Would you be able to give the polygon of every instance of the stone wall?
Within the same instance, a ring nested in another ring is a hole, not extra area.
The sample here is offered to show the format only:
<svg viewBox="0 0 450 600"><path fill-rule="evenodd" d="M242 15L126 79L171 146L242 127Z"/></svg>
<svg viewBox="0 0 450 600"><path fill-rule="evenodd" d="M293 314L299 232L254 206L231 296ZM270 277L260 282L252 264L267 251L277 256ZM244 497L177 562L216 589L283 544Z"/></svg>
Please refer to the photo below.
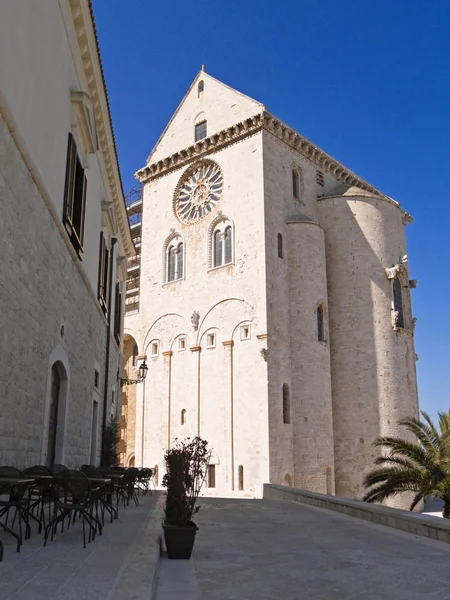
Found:
<svg viewBox="0 0 450 600"><path fill-rule="evenodd" d="M415 369L415 358L408 275L402 287L406 323L403 330L393 330L392 280L388 279L386 269L396 265L406 253L406 247L402 212L396 203L387 199L377 198L353 187L341 195L332 195L319 199L320 221L325 230L329 303L336 480L336 494L359 498L363 492L362 481L365 473L373 467L373 461L380 451L371 445L378 435L405 435L404 429L398 427L399 419L418 415L418 402Z"/></svg>
<svg viewBox="0 0 450 600"><path fill-rule="evenodd" d="M98 365L100 372L100 398L103 403L103 383L106 322L98 304L92 297L21 156L4 122L0 117L0 196L2 200L2 217L0 221L0 238L2 242L2 259L0 263L0 329L1 333L0 376L2 390L0 424L0 463L23 467L41 463L44 459L46 419L50 394L49 376L51 356L63 363L67 378L67 409L65 422L64 451L60 459L69 466L80 465L89 461L91 434L92 405L94 392L94 365ZM111 348L109 378L110 386L115 385L120 356L116 342L111 337ZM98 432L100 436L102 409L99 405Z"/></svg>

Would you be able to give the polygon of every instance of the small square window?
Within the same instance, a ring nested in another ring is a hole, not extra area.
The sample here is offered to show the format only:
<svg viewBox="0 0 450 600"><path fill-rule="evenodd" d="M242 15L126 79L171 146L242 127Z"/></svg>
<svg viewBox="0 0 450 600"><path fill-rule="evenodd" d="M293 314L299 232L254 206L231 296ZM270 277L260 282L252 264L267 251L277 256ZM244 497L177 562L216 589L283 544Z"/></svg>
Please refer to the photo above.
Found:
<svg viewBox="0 0 450 600"><path fill-rule="evenodd" d="M242 340L246 340L250 339L251 335L251 332L250 325L242 325L240 329L240 339Z"/></svg>
<svg viewBox="0 0 450 600"><path fill-rule="evenodd" d="M216 337L215 333L209 333L211 334L207 334L207 348L215 348L216 342Z"/></svg>
<svg viewBox="0 0 450 600"><path fill-rule="evenodd" d="M180 337L178 340L178 350L181 351L185 350L186 348L186 338L184 337Z"/></svg>
<svg viewBox="0 0 450 600"><path fill-rule="evenodd" d="M195 141L198 141L207 137L207 121L205 120L195 125Z"/></svg>
<svg viewBox="0 0 450 600"><path fill-rule="evenodd" d="M151 356L154 357L158 356L159 352L159 346L158 342L153 342L151 345Z"/></svg>

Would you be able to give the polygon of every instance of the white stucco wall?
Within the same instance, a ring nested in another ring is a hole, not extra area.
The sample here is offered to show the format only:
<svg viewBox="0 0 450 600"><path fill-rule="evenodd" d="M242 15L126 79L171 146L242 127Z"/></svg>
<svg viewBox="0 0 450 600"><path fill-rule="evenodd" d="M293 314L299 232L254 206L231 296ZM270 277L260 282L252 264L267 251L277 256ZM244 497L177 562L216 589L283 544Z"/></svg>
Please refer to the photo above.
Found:
<svg viewBox="0 0 450 600"><path fill-rule="evenodd" d="M17 1L7 0L0 5L0 195L2 206L0 233L2 244L0 312L2 330L0 372L3 388L0 430L0 458L3 463L25 467L45 460L51 365L56 350L66 358L58 360L67 376L64 389L66 411L61 410L64 448L60 455L71 467L88 461L90 449L94 369L100 370L100 392L102 403L105 364L106 320L97 301L100 230L109 238L113 232L118 236L115 258L124 253L129 240L113 229L111 222L102 209L102 201L109 201L114 211L110 189L104 176L104 157L101 150L86 153L77 127L73 128L73 108L71 92L88 92L72 14L68 0ZM80 158L86 170L87 188L83 261L76 257L62 222L68 136L70 130L74 133ZM120 362L120 349L112 336L107 397L110 404ZM87 32L91 51L95 44L88 3L81 0L81 12L91 29ZM124 280L125 271L117 268L116 259L113 264L113 278L111 315L114 315L115 280ZM98 437L100 433L103 410L99 405ZM96 54L90 64L99 60Z"/></svg>

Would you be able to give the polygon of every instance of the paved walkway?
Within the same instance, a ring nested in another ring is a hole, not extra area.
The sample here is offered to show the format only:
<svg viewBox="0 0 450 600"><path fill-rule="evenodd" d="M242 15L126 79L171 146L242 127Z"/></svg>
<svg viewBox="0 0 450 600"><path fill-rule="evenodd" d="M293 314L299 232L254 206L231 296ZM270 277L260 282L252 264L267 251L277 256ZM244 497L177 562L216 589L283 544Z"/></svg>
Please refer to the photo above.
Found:
<svg viewBox="0 0 450 600"><path fill-rule="evenodd" d="M161 514L155 515L159 523L153 523L155 504L162 504L163 498L158 495L139 496L140 506L136 507L132 502L127 508L119 507L119 519L111 524L106 521L102 536L83 548L81 521L63 534L58 533L53 541L43 548L43 537L33 531L31 538L23 543L20 554L16 552L15 542L12 537L0 530L0 539L5 543L4 560L0 564L0 600L114 600L149 599L155 565L150 551L155 542L155 532L159 534Z"/></svg>
<svg viewBox="0 0 450 600"><path fill-rule="evenodd" d="M162 559L156 600L312 600L441 600L450 596L450 545L377 525L336 513L295 503L267 500L229 500L205 498L199 503L203 506L196 517L199 528L192 561L172 561Z"/></svg>

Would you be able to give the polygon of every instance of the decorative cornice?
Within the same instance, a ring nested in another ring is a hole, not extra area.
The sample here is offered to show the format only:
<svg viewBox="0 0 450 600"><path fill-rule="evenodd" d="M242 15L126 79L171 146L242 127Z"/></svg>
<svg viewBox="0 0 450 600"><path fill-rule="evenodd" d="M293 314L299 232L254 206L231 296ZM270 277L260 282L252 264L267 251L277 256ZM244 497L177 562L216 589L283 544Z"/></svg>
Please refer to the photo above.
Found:
<svg viewBox="0 0 450 600"><path fill-rule="evenodd" d="M256 335L257 339L260 340L264 340L268 339L269 335L266 333L264 334L260 334Z"/></svg>
<svg viewBox="0 0 450 600"><path fill-rule="evenodd" d="M191 346L190 349L193 353L194 352L201 351L201 346L197 345L196 346Z"/></svg>
<svg viewBox="0 0 450 600"><path fill-rule="evenodd" d="M169 350L170 351L166 351L162 352L162 355L165 356L171 357L173 355L173 351Z"/></svg>
<svg viewBox="0 0 450 600"><path fill-rule="evenodd" d="M223 346L228 346L233 347L234 345L234 341L232 340L222 341Z"/></svg>
<svg viewBox="0 0 450 600"><path fill-rule="evenodd" d="M96 30L91 0L70 0L70 6L81 58L88 88L88 95L92 104L99 145L104 163L111 195L114 201L120 234L127 256L131 257L135 253L130 231L118 161L109 103Z"/></svg>
<svg viewBox="0 0 450 600"><path fill-rule="evenodd" d="M318 167L329 173L338 181L364 189L378 195L383 196L382 192L355 174L294 130L269 113L265 111L246 119L192 145L187 148L154 163L150 163L135 173L136 178L142 183L146 183L167 174L208 154L214 153L262 130L266 131Z"/></svg>
<svg viewBox="0 0 450 600"><path fill-rule="evenodd" d="M204 156L218 151L247 137L261 131L263 123L263 114L258 114L253 117L248 118L228 128L199 141L185 149L179 151L168 157L154 163L150 163L135 173L135 177L143 184L158 178L195 161Z"/></svg>

